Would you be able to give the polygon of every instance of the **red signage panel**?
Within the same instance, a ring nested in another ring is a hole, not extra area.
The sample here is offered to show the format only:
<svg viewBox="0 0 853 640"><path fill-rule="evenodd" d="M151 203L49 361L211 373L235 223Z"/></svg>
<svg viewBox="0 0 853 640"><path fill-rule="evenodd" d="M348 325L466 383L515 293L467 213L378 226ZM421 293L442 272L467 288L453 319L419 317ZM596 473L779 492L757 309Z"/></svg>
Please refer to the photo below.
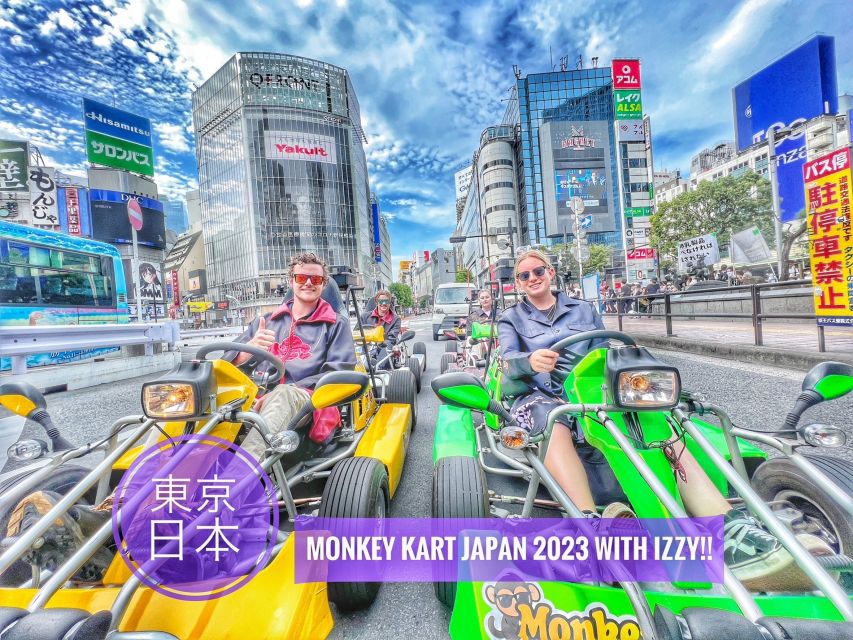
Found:
<svg viewBox="0 0 853 640"><path fill-rule="evenodd" d="M641 89L640 62L638 59L613 59L612 66L613 90L628 89Z"/></svg>

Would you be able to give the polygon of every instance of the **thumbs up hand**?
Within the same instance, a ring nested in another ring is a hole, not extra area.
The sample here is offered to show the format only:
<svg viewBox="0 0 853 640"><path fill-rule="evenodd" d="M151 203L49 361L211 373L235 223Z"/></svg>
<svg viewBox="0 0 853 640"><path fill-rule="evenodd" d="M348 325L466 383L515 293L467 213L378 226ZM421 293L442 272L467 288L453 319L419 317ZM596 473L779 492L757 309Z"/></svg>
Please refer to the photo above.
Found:
<svg viewBox="0 0 853 640"><path fill-rule="evenodd" d="M258 328L255 334L249 342L249 344L262 348L268 351L272 345L276 343L276 336L274 332L266 328L265 317L261 316L259 321Z"/></svg>

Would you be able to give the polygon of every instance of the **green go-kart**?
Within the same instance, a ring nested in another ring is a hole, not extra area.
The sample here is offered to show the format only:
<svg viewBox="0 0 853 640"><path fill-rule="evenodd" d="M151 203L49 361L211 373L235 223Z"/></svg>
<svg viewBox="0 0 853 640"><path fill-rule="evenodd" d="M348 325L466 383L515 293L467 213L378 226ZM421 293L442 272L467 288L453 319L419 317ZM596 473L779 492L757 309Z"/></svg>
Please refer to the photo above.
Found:
<svg viewBox="0 0 853 640"><path fill-rule="evenodd" d="M544 434L532 437L512 423L508 399L527 390L525 385L503 378L499 356L490 362L483 380L465 372L449 372L432 380L432 388L441 401L434 438L433 518L531 517L551 508L567 517L584 516L546 469L543 462L555 420L564 413L576 417L587 444L577 450L585 465L595 500L601 506L616 498L629 503L639 518L687 517L663 445L676 430L713 483L733 505L749 509L785 546L813 587L801 592L752 593L726 567L722 584L617 582L613 583L541 582L435 582L436 597L452 608L450 633L453 638L536 638L680 640L812 640L853 638L853 603L848 572L853 562L853 464L838 457L799 453L815 446L845 446L844 433L828 425L797 426L805 410L818 403L840 397L853 390L853 366L825 362L807 373L802 392L780 431L760 432L736 427L721 408L681 389L678 370L661 362L624 333L598 329L570 336L551 347L565 356L572 367L563 383L569 402L550 412ZM833 548L837 555L813 558L794 537L803 531L819 536ZM620 341L579 356L566 347L588 340ZM505 487L507 482L520 483L526 491L518 497L488 487ZM753 442L775 449L783 455L771 458Z"/></svg>

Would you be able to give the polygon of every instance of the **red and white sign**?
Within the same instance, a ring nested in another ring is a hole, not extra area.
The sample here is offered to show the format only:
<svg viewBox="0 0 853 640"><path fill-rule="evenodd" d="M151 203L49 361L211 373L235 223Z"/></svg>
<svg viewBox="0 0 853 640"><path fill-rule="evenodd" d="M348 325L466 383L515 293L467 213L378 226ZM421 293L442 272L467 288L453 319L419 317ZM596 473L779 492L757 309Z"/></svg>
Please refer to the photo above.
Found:
<svg viewBox="0 0 853 640"><path fill-rule="evenodd" d="M136 199L130 198L127 204L129 222L136 231L140 231L143 226L143 215L141 207L139 203Z"/></svg>
<svg viewBox="0 0 853 640"><path fill-rule="evenodd" d="M655 260L655 250L651 248L636 248L638 249L627 250L627 260Z"/></svg>
<svg viewBox="0 0 853 640"><path fill-rule="evenodd" d="M426 263L430 261L430 251L426 250L424 252L424 262Z"/></svg>
<svg viewBox="0 0 853 640"><path fill-rule="evenodd" d="M173 296L173 300L175 304L180 304L180 295L179 284L178 271L173 269L170 273Z"/></svg>
<svg viewBox="0 0 853 640"><path fill-rule="evenodd" d="M613 90L628 89L641 89L640 62L638 59L613 59L612 66Z"/></svg>
<svg viewBox="0 0 853 640"><path fill-rule="evenodd" d="M851 154L849 148L844 148L813 160L804 164L804 181L808 182L846 169L851 166Z"/></svg>
<svg viewBox="0 0 853 640"><path fill-rule="evenodd" d="M283 160L300 160L336 164L336 147L334 137L290 132L268 131L264 133L265 155L266 159Z"/></svg>
<svg viewBox="0 0 853 640"><path fill-rule="evenodd" d="M79 197L79 191L75 188L67 188L65 191L67 219L67 233L70 235L81 236Z"/></svg>

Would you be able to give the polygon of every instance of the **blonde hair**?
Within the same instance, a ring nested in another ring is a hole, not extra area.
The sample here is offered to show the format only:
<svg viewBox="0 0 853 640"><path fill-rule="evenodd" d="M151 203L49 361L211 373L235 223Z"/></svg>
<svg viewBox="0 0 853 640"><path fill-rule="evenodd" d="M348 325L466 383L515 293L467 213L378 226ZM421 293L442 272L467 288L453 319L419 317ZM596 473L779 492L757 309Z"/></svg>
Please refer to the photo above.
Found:
<svg viewBox="0 0 853 640"><path fill-rule="evenodd" d="M516 259L514 269L514 278L517 279L519 266L522 261L528 258L534 258L539 260L549 269L553 268L548 256L543 252L537 249L531 249L521 253Z"/></svg>
<svg viewBox="0 0 853 640"><path fill-rule="evenodd" d="M379 296L384 295L393 300L393 296L389 290L384 289L380 289L374 296L374 301L375 299L378 303Z"/></svg>

